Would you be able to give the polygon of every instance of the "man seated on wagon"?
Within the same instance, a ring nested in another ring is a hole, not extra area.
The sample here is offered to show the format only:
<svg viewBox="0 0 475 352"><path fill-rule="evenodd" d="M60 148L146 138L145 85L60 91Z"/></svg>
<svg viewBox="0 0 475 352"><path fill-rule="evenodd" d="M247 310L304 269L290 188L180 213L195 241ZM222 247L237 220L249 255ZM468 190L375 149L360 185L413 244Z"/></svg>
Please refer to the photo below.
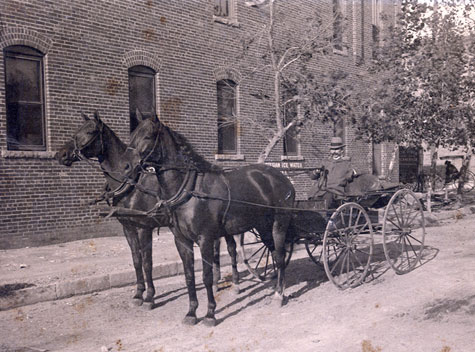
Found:
<svg viewBox="0 0 475 352"><path fill-rule="evenodd" d="M310 174L310 178L317 181L311 187L308 193L308 199L313 200L324 200L326 208L332 208L336 207L335 200L336 196L345 196L345 187L356 175L356 171L352 168L348 159L343 157L345 145L340 137L332 137L330 145L330 157L322 163L322 167L315 170Z"/></svg>

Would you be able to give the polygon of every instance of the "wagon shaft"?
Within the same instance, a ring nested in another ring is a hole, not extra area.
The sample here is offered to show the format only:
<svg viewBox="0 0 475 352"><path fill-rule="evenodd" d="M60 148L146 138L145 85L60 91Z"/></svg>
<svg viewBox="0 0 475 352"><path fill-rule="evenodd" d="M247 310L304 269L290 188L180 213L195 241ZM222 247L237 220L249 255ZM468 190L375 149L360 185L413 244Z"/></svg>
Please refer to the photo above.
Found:
<svg viewBox="0 0 475 352"><path fill-rule="evenodd" d="M100 216L109 217L113 216L114 217L149 217L149 214L147 212L128 208L109 206L98 206L99 214Z"/></svg>

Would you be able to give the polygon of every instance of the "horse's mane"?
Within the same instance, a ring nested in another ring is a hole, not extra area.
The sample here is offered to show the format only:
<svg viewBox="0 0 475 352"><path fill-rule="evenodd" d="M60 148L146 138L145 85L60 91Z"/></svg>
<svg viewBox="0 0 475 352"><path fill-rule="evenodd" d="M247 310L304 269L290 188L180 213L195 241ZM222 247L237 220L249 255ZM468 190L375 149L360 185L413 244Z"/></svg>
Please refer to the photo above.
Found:
<svg viewBox="0 0 475 352"><path fill-rule="evenodd" d="M101 121L103 125L104 130L112 136L112 138L115 138L118 142L122 148L123 147L125 149L127 145L121 140L118 136L107 124L102 121Z"/></svg>
<svg viewBox="0 0 475 352"><path fill-rule="evenodd" d="M192 146L182 134L173 130L166 125L162 124L162 128L170 135L176 145L178 154L183 158L185 163L190 164L195 167L198 171L205 172L222 172L222 168L205 160L202 156L195 152Z"/></svg>

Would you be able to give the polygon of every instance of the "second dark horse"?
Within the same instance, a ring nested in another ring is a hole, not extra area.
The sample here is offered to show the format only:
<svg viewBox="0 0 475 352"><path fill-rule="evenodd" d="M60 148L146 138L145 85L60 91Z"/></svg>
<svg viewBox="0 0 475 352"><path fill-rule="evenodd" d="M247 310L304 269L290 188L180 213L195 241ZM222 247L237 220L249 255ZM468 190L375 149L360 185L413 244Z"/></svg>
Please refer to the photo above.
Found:
<svg viewBox="0 0 475 352"><path fill-rule="evenodd" d="M196 153L181 135L173 131L156 118L142 121L131 136L131 141L122 159L120 168L129 180L131 188L143 171L149 167L154 168L164 201L158 212L163 209L171 213L171 226L175 235L175 243L183 262L190 303L184 322L191 325L197 322L196 312L198 305L195 285L193 243L199 244L203 263L203 279L208 299L208 310L203 322L207 325L216 325L215 310L216 306L212 286L213 241L221 236L229 237L256 228L267 247L271 250L277 266L277 282L275 296L279 305L283 303L285 267L284 261L286 232L292 215L287 209L292 207L295 199L295 191L288 178L274 168L262 164L245 166L226 172L206 161Z"/></svg>

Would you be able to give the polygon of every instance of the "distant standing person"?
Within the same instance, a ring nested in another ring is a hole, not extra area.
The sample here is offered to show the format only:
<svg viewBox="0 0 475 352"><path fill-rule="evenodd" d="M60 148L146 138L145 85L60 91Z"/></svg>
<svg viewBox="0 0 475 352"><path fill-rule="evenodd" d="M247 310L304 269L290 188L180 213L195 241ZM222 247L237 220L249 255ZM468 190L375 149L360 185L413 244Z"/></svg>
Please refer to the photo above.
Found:
<svg viewBox="0 0 475 352"><path fill-rule="evenodd" d="M314 200L325 200L326 208L331 208L335 206L335 195L344 195L344 189L348 182L351 181L356 174L356 172L351 166L349 160L343 158L344 149L345 145L340 137L332 137L330 145L330 158L324 161L321 168L317 169L310 174L310 178L317 181L311 187L308 193L308 198Z"/></svg>
<svg viewBox="0 0 475 352"><path fill-rule="evenodd" d="M457 168L448 160L446 161L445 162L446 169L445 172L445 184L447 184L459 178L460 174Z"/></svg>

